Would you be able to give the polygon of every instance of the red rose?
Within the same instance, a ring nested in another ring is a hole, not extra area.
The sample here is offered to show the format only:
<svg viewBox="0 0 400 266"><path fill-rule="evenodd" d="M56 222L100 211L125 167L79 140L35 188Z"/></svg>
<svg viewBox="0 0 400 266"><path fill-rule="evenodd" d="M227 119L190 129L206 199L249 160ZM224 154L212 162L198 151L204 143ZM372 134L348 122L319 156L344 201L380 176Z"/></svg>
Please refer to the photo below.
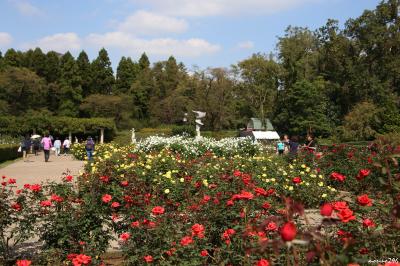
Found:
<svg viewBox="0 0 400 266"><path fill-rule="evenodd" d="M233 200L228 200L226 203L227 206L233 206L234 204Z"/></svg>
<svg viewBox="0 0 400 266"><path fill-rule="evenodd" d="M152 209L152 213L155 215L159 215L163 214L165 210L164 209L164 208L160 206L157 206Z"/></svg>
<svg viewBox="0 0 400 266"><path fill-rule="evenodd" d="M29 260L17 260L16 265L19 266L30 266L32 262Z"/></svg>
<svg viewBox="0 0 400 266"><path fill-rule="evenodd" d="M273 222L269 222L265 229L265 230L270 231L276 231L278 228L276 224L276 223Z"/></svg>
<svg viewBox="0 0 400 266"><path fill-rule="evenodd" d="M150 263L153 262L153 257L150 255L146 255L148 256L144 256L144 259L146 263Z"/></svg>
<svg viewBox="0 0 400 266"><path fill-rule="evenodd" d="M267 209L268 209L272 206L271 205L269 202L265 202L262 206L262 208Z"/></svg>
<svg viewBox="0 0 400 266"><path fill-rule="evenodd" d="M8 184L15 184L16 183L16 179L11 178L8 180Z"/></svg>
<svg viewBox="0 0 400 266"><path fill-rule="evenodd" d="M368 169L363 169L359 170L359 171L356 177L358 179L356 180L361 180L363 179L369 175L371 171Z"/></svg>
<svg viewBox="0 0 400 266"><path fill-rule="evenodd" d="M112 208L116 208L120 207L120 203L118 202L113 202L111 205Z"/></svg>
<svg viewBox="0 0 400 266"><path fill-rule="evenodd" d="M292 222L288 222L284 224L280 231L281 236L284 241L292 241L296 236L297 232L295 224Z"/></svg>
<svg viewBox="0 0 400 266"><path fill-rule="evenodd" d="M180 243L182 246L186 246L192 243L193 243L193 241L192 237L188 236L186 236L182 238L180 242Z"/></svg>
<svg viewBox="0 0 400 266"><path fill-rule="evenodd" d="M364 255L369 253L369 252L368 248L364 247L360 249L359 252L360 254Z"/></svg>
<svg viewBox="0 0 400 266"><path fill-rule="evenodd" d="M204 257L208 256L208 251L206 250L202 250L200 253L201 256Z"/></svg>
<svg viewBox="0 0 400 266"><path fill-rule="evenodd" d="M368 219L364 219L363 222L363 226L368 228L369 227L375 227L376 225L372 220L367 218Z"/></svg>
<svg viewBox="0 0 400 266"><path fill-rule="evenodd" d="M268 196L267 190L266 192L263 188L259 187L256 187L254 190L257 196L261 196L260 195L264 196Z"/></svg>
<svg viewBox="0 0 400 266"><path fill-rule="evenodd" d="M71 182L73 180L73 176L69 175L68 174L65 178L65 179L67 182Z"/></svg>
<svg viewBox="0 0 400 266"><path fill-rule="evenodd" d="M109 177L107 176L101 176L100 179L102 182L107 183L109 182Z"/></svg>
<svg viewBox="0 0 400 266"><path fill-rule="evenodd" d="M260 259L257 263L256 266L269 266L270 265L268 260L264 259Z"/></svg>
<svg viewBox="0 0 400 266"><path fill-rule="evenodd" d="M121 183L121 186L125 187L128 186L129 182L128 184L128 181L124 180L125 181L121 181L120 185Z"/></svg>
<svg viewBox="0 0 400 266"><path fill-rule="evenodd" d="M102 196L102 201L105 203L107 203L111 201L112 197L111 195L107 194L106 194Z"/></svg>
<svg viewBox="0 0 400 266"><path fill-rule="evenodd" d="M232 196L232 200L249 200L254 198L254 195L251 193L246 191L242 191L240 194L236 194Z"/></svg>
<svg viewBox="0 0 400 266"><path fill-rule="evenodd" d="M352 220L355 220L355 216L353 215L353 211L352 211L349 209L345 209L341 210L338 214L339 219L340 218L342 222L346 223Z"/></svg>
<svg viewBox="0 0 400 266"><path fill-rule="evenodd" d="M41 201L40 204L40 206L45 207L50 207L52 205L51 201L47 200L43 201Z"/></svg>
<svg viewBox="0 0 400 266"><path fill-rule="evenodd" d="M343 175L339 173L335 172L333 172L332 174L331 172L330 178L337 181L342 182L346 179L346 176Z"/></svg>
<svg viewBox="0 0 400 266"><path fill-rule="evenodd" d="M14 210L19 211L22 209L21 205L18 203L13 203L11 206Z"/></svg>
<svg viewBox="0 0 400 266"><path fill-rule="evenodd" d="M236 177L240 177L241 176L241 172L239 170L235 170L233 173L234 176Z"/></svg>
<svg viewBox="0 0 400 266"><path fill-rule="evenodd" d="M131 223L131 227L139 227L140 224L139 221L135 221Z"/></svg>
<svg viewBox="0 0 400 266"><path fill-rule="evenodd" d="M125 232L124 234L123 232L120 236L120 239L124 241L126 241L131 237L130 233Z"/></svg>
<svg viewBox="0 0 400 266"><path fill-rule="evenodd" d="M42 188L41 185L37 184L32 184L34 185L27 185L29 186L28 188L33 192L37 192L41 191Z"/></svg>
<svg viewBox="0 0 400 266"><path fill-rule="evenodd" d="M83 254L80 254L78 255L74 258L73 258L72 262L74 266L76 266L87 265L91 263L91 257Z"/></svg>
<svg viewBox="0 0 400 266"><path fill-rule="evenodd" d="M332 205L333 209L337 211L339 211L343 209L347 209L348 207L347 202L343 201L338 201L340 202L334 202Z"/></svg>
<svg viewBox="0 0 400 266"><path fill-rule="evenodd" d="M191 229L192 229L192 236L196 236L200 238L204 238L204 234L205 228L203 225L199 224L197 224L197 223L193 225Z"/></svg>
<svg viewBox="0 0 400 266"><path fill-rule="evenodd" d="M63 200L63 198L62 197L55 194L52 194L51 197L51 201L62 202Z"/></svg>
<svg viewBox="0 0 400 266"><path fill-rule="evenodd" d="M294 184L300 184L302 181L303 180L299 177L294 177L292 180Z"/></svg>
<svg viewBox="0 0 400 266"><path fill-rule="evenodd" d="M327 203L323 204L320 208L320 214L323 216L331 216L333 211L333 208L331 204L330 203Z"/></svg>
<svg viewBox="0 0 400 266"><path fill-rule="evenodd" d="M372 201L368 196L367 194L363 194L363 195L357 197L357 201L359 205L364 206L372 206Z"/></svg>

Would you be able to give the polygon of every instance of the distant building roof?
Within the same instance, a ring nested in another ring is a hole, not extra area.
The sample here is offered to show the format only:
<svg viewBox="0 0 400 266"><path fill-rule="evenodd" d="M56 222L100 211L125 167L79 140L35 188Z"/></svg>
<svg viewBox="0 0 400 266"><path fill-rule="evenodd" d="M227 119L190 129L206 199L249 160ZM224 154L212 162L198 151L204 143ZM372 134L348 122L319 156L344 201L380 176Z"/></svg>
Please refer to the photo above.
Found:
<svg viewBox="0 0 400 266"><path fill-rule="evenodd" d="M265 119L265 122L266 128L263 127L260 119L256 118L251 118L247 124L247 129L257 130L261 130L274 131L274 128L270 120L269 119Z"/></svg>
<svg viewBox="0 0 400 266"><path fill-rule="evenodd" d="M279 140L280 138L280 137L277 132L273 131L252 131L252 133L255 139L260 140Z"/></svg>

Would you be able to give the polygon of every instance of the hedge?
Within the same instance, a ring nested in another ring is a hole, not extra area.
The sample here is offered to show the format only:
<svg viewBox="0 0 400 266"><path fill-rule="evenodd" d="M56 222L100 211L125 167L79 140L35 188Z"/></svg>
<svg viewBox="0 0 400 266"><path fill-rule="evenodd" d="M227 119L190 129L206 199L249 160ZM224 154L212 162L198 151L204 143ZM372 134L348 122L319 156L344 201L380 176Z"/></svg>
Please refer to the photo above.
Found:
<svg viewBox="0 0 400 266"><path fill-rule="evenodd" d="M18 152L19 145L11 144L1 144L0 147L0 163L6 161L15 159L19 157L20 156Z"/></svg>
<svg viewBox="0 0 400 266"><path fill-rule="evenodd" d="M60 134L66 134L69 132L74 133L78 133L96 130L102 128L112 130L116 129L113 119L105 118L77 118L67 117L45 116L41 115L39 116L20 117L10 116L6 116L0 117L0 133L12 135L22 135L35 130L39 133L43 133L47 131Z"/></svg>

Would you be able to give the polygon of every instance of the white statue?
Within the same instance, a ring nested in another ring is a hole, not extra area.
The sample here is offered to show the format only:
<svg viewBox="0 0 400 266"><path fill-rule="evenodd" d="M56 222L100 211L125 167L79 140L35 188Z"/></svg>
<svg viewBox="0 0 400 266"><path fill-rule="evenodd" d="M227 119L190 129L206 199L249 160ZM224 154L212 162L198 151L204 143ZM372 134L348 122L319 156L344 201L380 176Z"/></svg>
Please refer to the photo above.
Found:
<svg viewBox="0 0 400 266"><path fill-rule="evenodd" d="M132 133L131 137L131 141L132 145L134 143L136 143L135 133L135 129L133 128L132 127L131 133Z"/></svg>
<svg viewBox="0 0 400 266"><path fill-rule="evenodd" d="M204 125L201 120L202 117L203 119L206 115L206 112L196 111L192 111L195 113L196 117L195 121L196 125L196 138L199 138L200 136L200 128L203 124Z"/></svg>
<svg viewBox="0 0 400 266"><path fill-rule="evenodd" d="M78 139L75 135L75 142L76 144L79 143Z"/></svg>

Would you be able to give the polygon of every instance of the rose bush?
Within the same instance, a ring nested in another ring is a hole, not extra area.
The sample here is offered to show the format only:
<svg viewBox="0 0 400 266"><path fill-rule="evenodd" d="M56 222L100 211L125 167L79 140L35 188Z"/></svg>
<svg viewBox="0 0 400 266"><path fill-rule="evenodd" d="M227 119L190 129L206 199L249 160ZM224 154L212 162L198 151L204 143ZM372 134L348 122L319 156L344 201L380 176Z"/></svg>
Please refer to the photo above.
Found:
<svg viewBox="0 0 400 266"><path fill-rule="evenodd" d="M350 161L348 151L354 148L343 147L340 151L327 149L322 157L312 154L302 155L288 163L284 158L266 154L262 150L231 140L222 145L180 139L184 144L174 140L159 139L130 146L102 145L99 152L93 161L85 163L85 171L77 177L65 176L60 183L27 186L21 193L32 199L30 212L34 214L35 232L44 241L47 254L53 254L32 263L64 263L72 265L97 265L101 263L101 255L106 249L111 238L118 238L127 265L261 265L345 265L353 263L366 264L369 258L394 258L399 247L399 170L396 158L400 150L385 143L380 143L353 153ZM6 190L9 196L4 202L9 211L20 208L11 191ZM8 187L14 181L6 179L4 187ZM316 209L312 214L304 208Z"/></svg>

